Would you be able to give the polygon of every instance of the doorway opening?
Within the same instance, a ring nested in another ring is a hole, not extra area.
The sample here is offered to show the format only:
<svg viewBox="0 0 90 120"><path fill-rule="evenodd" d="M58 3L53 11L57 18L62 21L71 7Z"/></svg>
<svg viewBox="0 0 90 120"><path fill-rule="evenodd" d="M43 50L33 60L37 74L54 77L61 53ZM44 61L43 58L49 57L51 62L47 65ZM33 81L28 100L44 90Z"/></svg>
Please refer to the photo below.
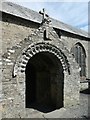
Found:
<svg viewBox="0 0 90 120"><path fill-rule="evenodd" d="M53 54L48 52L41 52L36 54L28 61L25 72L26 78L26 89L25 93L26 103L26 108L33 108L43 112L49 112L53 110L58 109L62 107L63 107L63 98L64 94L63 91L64 83L64 79L63 68L61 63L57 57Z"/></svg>

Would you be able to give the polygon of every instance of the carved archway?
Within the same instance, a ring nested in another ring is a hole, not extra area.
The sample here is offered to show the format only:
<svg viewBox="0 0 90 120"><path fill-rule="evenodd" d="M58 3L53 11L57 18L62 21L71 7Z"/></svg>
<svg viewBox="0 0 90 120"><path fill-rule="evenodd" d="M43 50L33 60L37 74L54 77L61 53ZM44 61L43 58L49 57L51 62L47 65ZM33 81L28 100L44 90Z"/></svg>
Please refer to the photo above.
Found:
<svg viewBox="0 0 90 120"><path fill-rule="evenodd" d="M48 62L44 63L44 64L48 66L49 69L46 69L46 71L50 72L50 74L54 73L51 71L53 70L55 75L58 77L53 78L55 77L54 76L54 75L51 75L47 78L51 78L49 79L49 83L51 79L53 80L52 83L56 81L56 83L59 83L55 85L54 86L55 90L54 91L56 91L57 91L54 95L54 99L53 97L52 102L55 98L56 99L56 103L54 100L54 108L58 108L63 107L64 102L63 98L64 100L64 90L63 92L64 84L64 71L65 71L69 72L70 75L70 67L67 59L67 58L60 49L53 45L49 43L43 43L45 42L41 43L37 43L35 45L35 43L30 45L26 48L23 51L22 55L18 57L18 59L14 67L14 74L15 72L14 76L15 76L21 72L22 73L26 73L26 78L28 75L28 72L26 72L28 68L28 66L27 68L29 61L33 60L35 56L39 55L39 56L42 60L42 54L47 57L47 59L50 59L51 62L55 67L52 68L52 70L50 70L50 66ZM31 67L31 69L30 68L29 66L29 72L31 70L31 72L36 70L37 68L34 69L34 67L37 67L35 66L33 67ZM32 63L31 61L31 65L30 63L29 65L32 66ZM49 56L54 56L52 57L49 58ZM51 90L51 87L50 90L51 91L52 91L54 90ZM53 60L57 59L56 60L56 61ZM45 74L47 73L45 72L44 72ZM25 89L27 86L25 87L24 85ZM25 106L28 107L28 105ZM25 74L23 74L24 75L25 77ZM54 77L50 77L52 76L53 76ZM20 76L19 79L20 81ZM37 81L39 80L34 80ZM35 62L33 63L35 64ZM27 82L27 78L26 79ZM41 86L43 86L42 84ZM56 94L56 98L55 96ZM43 60L42 61L43 63ZM30 76L29 77L30 79Z"/></svg>
<svg viewBox="0 0 90 120"><path fill-rule="evenodd" d="M67 58L60 49L55 46L48 43L38 43L36 44L31 45L25 50L24 50L22 59L21 64L20 68L21 66L21 72L25 72L26 67L28 60L34 56L36 54L42 52L48 52L54 54L60 61L63 67L64 72L65 70L69 70L68 71L70 75L70 70L69 66L70 68Z"/></svg>
<svg viewBox="0 0 90 120"><path fill-rule="evenodd" d="M48 52L54 54L60 61L63 67L63 70L66 71L67 70L70 75L70 66L66 56L64 54L60 49L55 46L48 43L37 43L35 44L35 43L28 46L30 47L25 48L23 51L22 55L20 55L17 59L16 63L14 64L13 73L13 77L17 76L18 70L22 71L20 72L25 72L26 66L28 62L28 60L34 56L36 54L40 52Z"/></svg>

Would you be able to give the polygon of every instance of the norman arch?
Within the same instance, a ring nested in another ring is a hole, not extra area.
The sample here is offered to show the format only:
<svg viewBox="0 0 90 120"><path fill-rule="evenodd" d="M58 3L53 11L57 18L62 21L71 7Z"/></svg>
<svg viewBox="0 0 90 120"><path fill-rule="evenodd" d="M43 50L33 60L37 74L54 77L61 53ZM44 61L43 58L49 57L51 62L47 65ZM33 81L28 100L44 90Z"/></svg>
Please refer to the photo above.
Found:
<svg viewBox="0 0 90 120"><path fill-rule="evenodd" d="M64 106L64 74L65 70L68 74L70 74L70 70L69 65L67 58L60 49L59 49L55 46L48 43L36 43L38 44L34 44L28 45L30 46L25 49L24 48L22 55L22 59L20 56L17 61L17 62L14 67L14 71L16 71L17 72L15 74L18 76L20 72L22 73L23 77L21 77L25 79L25 87L24 85L25 91L25 107L28 108L38 108L37 104L38 105L45 108L45 106L50 108L48 109L56 109L60 108ZM18 71L15 70L18 68ZM20 81L20 76L19 79ZM21 62L20 60L21 58ZM17 67L18 65L19 67Z"/></svg>
<svg viewBox="0 0 90 120"><path fill-rule="evenodd" d="M45 42L41 43L38 43L30 45L27 49L25 49L23 53L21 54L23 54L21 63L20 68L21 72L25 72L26 66L28 62L28 60L34 56L36 54L42 52L46 52L54 54L59 60L61 63L63 67L63 70L66 71L67 70L70 75L70 66L68 61L67 58L62 51L55 46L48 43L43 43ZM16 64L15 64L16 66L18 65Z"/></svg>
<svg viewBox="0 0 90 120"><path fill-rule="evenodd" d="M73 56L74 56L76 61L79 65L81 69L80 74L81 79L85 79L86 77L86 53L84 48L82 44L78 42L79 43L76 43L71 49L72 54L73 52Z"/></svg>
<svg viewBox="0 0 90 120"><path fill-rule="evenodd" d="M50 110L51 109L56 109L60 108L64 106L67 106L73 102L71 101L75 98L74 97L75 92L79 91L78 82L74 80L77 79L79 82L78 66L76 62L74 62L75 66L72 65L72 67L70 67L70 60L73 64L72 57L72 55L69 56L68 51L62 52L62 51L59 46L54 45L49 43L43 42L39 42L37 43L33 43L23 49L21 54L18 57L13 67L14 67L13 75L15 78L19 86L18 89L24 108L34 108L38 109L37 104L38 104L42 107L41 105L49 107ZM67 85L72 92L73 88L77 90L70 93L69 89L68 91L67 89ZM73 83L75 83L78 85L74 86L73 87ZM70 98L68 101L68 97L70 94ZM68 59L67 57L68 56L72 58ZM73 72L73 67L76 70L74 71ZM38 83L39 79L41 81ZM45 100L42 98L45 97ZM32 94L34 91L34 95ZM67 54L67 56L66 57L66 52ZM19 89L19 88L21 88L23 89ZM75 101L76 103L78 102L76 101ZM72 78L73 75L73 80ZM78 101L78 96L77 99ZM44 79L43 77L44 75ZM39 85L39 89L38 87Z"/></svg>

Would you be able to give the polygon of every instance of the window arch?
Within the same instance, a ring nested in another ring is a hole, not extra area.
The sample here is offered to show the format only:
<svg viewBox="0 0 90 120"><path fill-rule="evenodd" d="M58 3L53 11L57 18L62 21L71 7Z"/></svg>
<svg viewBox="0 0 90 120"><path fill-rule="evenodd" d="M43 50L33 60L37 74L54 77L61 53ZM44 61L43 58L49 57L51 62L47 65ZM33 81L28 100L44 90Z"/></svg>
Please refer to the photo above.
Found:
<svg viewBox="0 0 90 120"><path fill-rule="evenodd" d="M84 48L81 43L77 43L77 45L76 43L72 49L71 47L71 51L73 55L74 56L76 61L79 65L81 69L80 73L81 79L85 79L86 75L86 53Z"/></svg>

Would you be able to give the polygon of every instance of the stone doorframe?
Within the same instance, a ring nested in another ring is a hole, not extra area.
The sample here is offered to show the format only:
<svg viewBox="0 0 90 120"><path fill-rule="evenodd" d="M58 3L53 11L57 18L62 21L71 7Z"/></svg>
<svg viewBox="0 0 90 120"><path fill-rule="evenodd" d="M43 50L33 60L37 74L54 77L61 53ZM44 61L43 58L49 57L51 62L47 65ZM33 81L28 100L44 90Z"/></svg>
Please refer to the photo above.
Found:
<svg viewBox="0 0 90 120"><path fill-rule="evenodd" d="M77 103L78 99L79 101L79 97L78 95L80 94L75 94L75 92L78 93L79 91L79 85L78 81L76 81L74 80L79 78L78 74L79 75L77 70L75 71L71 70L74 68L72 67L70 67L69 62L67 59L67 58L63 52L58 48L54 45L49 43L43 42L37 42L39 43L34 43L30 45L26 48L24 49L22 53L18 58L14 66L14 73L13 71L14 76L18 76L16 77L18 85L20 90L19 91L22 98L22 102L24 106L25 109L25 72L26 66L28 62L30 59L31 58L36 54L42 52L48 52L54 54L59 60L62 65L63 69L64 77L64 106L71 105ZM76 91L72 90L74 89L78 89ZM72 85L76 84L75 85L75 86ZM72 97L71 95L72 92ZM72 78L73 76L73 80Z"/></svg>
<svg viewBox="0 0 90 120"><path fill-rule="evenodd" d="M38 42L40 43L34 43L30 45L26 48L25 48L20 56L19 55L14 65L13 70L13 75L14 77L17 76L18 72L22 73L25 72L26 66L30 58L31 58L36 54L42 52L48 52L53 54L58 58L62 65L63 69L64 72L68 72L69 76L70 74L70 69L69 60L68 62L67 58L63 52L58 48L52 44L43 42Z"/></svg>

